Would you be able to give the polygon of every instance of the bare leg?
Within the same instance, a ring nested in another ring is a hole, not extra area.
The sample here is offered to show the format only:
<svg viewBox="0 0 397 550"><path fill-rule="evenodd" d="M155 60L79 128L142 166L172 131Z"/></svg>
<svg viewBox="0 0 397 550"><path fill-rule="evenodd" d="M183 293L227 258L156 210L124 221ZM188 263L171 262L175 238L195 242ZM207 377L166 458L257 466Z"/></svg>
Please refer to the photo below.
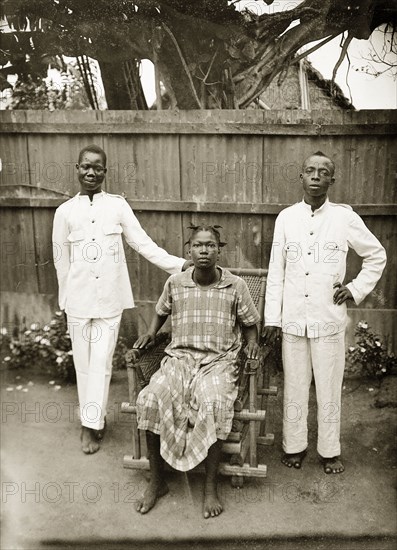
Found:
<svg viewBox="0 0 397 550"><path fill-rule="evenodd" d="M100 447L96 435L96 430L83 426L82 425L80 440L81 438L81 444L82 449L85 454L92 454L98 451Z"/></svg>
<svg viewBox="0 0 397 550"><path fill-rule="evenodd" d="M209 449L205 465L206 469L205 485L204 490L204 504L203 508L204 518L215 517L221 513L223 509L218 497L217 490L217 474L219 465L221 458L223 440L217 440Z"/></svg>
<svg viewBox="0 0 397 550"><path fill-rule="evenodd" d="M164 480L164 462L160 454L160 436L146 430L146 437L149 457L151 476L149 483L142 498L137 503L136 510L143 514L147 513L155 504L157 500L168 492L168 487Z"/></svg>

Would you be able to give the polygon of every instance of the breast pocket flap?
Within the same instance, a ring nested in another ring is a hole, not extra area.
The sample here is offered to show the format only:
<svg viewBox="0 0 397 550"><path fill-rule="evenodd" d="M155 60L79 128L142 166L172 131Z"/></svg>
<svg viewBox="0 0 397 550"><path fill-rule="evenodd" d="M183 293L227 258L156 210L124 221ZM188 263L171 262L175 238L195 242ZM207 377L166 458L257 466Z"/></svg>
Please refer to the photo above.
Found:
<svg viewBox="0 0 397 550"><path fill-rule="evenodd" d="M76 231L72 231L67 238L69 242L75 242L84 240L85 236L84 231L80 230L74 230Z"/></svg>
<svg viewBox="0 0 397 550"><path fill-rule="evenodd" d="M103 226L103 230L105 235L120 234L122 233L122 228L120 224L106 224Z"/></svg>

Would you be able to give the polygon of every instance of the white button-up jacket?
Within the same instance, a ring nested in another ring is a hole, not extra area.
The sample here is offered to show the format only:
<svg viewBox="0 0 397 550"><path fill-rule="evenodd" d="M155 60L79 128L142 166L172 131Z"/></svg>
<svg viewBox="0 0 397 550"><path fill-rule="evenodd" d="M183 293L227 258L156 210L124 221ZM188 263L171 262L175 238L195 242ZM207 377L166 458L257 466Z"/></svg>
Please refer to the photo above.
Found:
<svg viewBox="0 0 397 550"><path fill-rule="evenodd" d="M53 239L54 261L57 273L59 288L59 307L71 316L89 318L104 318L119 315L124 309L134 307L134 303L121 236L124 232L127 244L151 262L171 274L180 272L185 260L169 254L155 243L144 231L129 205L123 197L102 192L94 195L92 203L88 196L78 194L57 208L53 225Z"/></svg>
<svg viewBox="0 0 397 550"><path fill-rule="evenodd" d="M358 305L375 286L381 275L386 263L386 253L379 241L368 229L362 220L348 205L335 204L327 201L312 213L311 207L303 201L283 210L276 219L267 283L265 309L265 325L282 327L283 332L301 336L315 337L331 335L345 330L347 320L346 303L339 305L333 304L334 283L344 283L348 248L352 248L363 260L361 271L347 286L352 294L354 301Z"/></svg>

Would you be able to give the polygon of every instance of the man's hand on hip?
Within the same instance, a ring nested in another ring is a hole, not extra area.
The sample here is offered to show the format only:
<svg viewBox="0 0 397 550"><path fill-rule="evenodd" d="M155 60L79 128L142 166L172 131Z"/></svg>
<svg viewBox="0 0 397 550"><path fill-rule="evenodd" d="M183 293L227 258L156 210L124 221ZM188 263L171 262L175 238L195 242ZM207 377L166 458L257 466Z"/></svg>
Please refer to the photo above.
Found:
<svg viewBox="0 0 397 550"><path fill-rule="evenodd" d="M353 300L353 297L349 289L345 286L340 283L336 283L333 288L337 288L333 296L333 300L334 304L340 305L344 303L345 301L349 300Z"/></svg>

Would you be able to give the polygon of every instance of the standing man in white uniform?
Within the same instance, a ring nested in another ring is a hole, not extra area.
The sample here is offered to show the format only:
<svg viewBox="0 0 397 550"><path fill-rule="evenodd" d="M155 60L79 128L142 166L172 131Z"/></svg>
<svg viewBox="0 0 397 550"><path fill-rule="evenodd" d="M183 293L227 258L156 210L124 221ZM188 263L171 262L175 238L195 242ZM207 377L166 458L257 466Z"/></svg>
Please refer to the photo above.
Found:
<svg viewBox="0 0 397 550"><path fill-rule="evenodd" d="M300 468L308 446L307 423L309 392L313 372L316 386L318 435L317 448L326 474L344 472L344 466L340 457L340 429L341 391L345 360L345 330L347 322L346 300L353 300L358 305L373 289L381 276L386 263L385 250L361 219L348 205L330 203L327 196L328 189L334 182L335 164L319 150L304 161L300 177L304 193L303 201L284 209L276 219L266 290L264 340L270 345L282 337L284 379L283 450L282 462L289 467ZM358 276L345 286L346 258L349 247L364 259Z"/></svg>
<svg viewBox="0 0 397 550"><path fill-rule="evenodd" d="M97 145L89 145L81 151L76 166L81 192L56 209L53 226L53 239L54 259L59 287L59 306L66 311L75 367L82 427L81 438L83 452L90 454L97 452L104 427L113 357L123 309L134 307L134 303L121 236L124 232L127 243L152 263L171 274L178 273L191 263L169 254L154 243L141 226L127 202L123 197L101 191L106 172L106 153Z"/></svg>

